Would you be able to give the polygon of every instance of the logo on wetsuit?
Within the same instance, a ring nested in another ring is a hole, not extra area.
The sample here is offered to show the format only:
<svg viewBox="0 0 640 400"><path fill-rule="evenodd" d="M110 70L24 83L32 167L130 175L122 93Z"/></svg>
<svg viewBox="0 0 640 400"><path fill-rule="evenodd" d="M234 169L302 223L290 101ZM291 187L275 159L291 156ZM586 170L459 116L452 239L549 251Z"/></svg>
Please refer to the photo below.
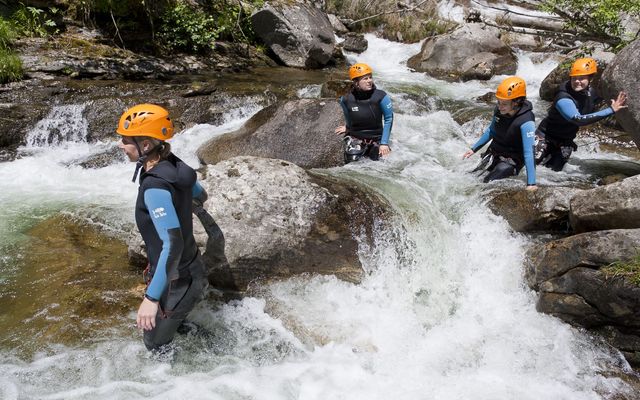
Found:
<svg viewBox="0 0 640 400"><path fill-rule="evenodd" d="M355 107L352 107L351 111L356 112L360 111L359 110L359 107L357 106L353 106Z"/></svg>
<svg viewBox="0 0 640 400"><path fill-rule="evenodd" d="M153 209L152 212L153 218L155 218L155 219L163 217L167 215L164 208L162 207L158 207L160 208Z"/></svg>

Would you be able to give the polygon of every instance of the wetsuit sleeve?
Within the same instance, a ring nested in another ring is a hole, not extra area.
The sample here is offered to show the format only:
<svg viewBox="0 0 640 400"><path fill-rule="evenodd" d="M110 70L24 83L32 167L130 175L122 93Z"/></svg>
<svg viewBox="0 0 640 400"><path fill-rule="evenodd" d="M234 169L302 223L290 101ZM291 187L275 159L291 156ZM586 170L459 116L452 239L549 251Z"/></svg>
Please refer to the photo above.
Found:
<svg viewBox="0 0 640 400"><path fill-rule="evenodd" d="M482 135L479 139L471 148L474 153L478 151L481 148L487 143L488 143L495 134L495 116L492 120L490 125L485 130Z"/></svg>
<svg viewBox="0 0 640 400"><path fill-rule="evenodd" d="M527 185L536 185L536 174L534 158L535 134L536 127L534 121L528 121L520 126L523 148L525 165L527 174Z"/></svg>
<svg viewBox="0 0 640 400"><path fill-rule="evenodd" d="M344 117L345 121L345 124L347 128L347 130L349 130L351 126L351 122L348 110L343 97L340 97L340 104L343 110Z"/></svg>
<svg viewBox="0 0 640 400"><path fill-rule="evenodd" d="M555 107L566 120L578 126L583 126L591 124L603 119L613 114L614 114L613 108L609 107L594 113L582 115L578 110L575 104L571 99L564 98L556 101Z"/></svg>
<svg viewBox="0 0 640 400"><path fill-rule="evenodd" d="M153 299L159 300L166 289L169 280L177 278L178 265L181 257L184 245L178 217L173 203L171 193L167 190L154 188L145 190L144 195L144 201L152 220L154 226L162 242L162 249L155 270L153 277L145 294Z"/></svg>
<svg viewBox="0 0 640 400"><path fill-rule="evenodd" d="M386 94L380 103L380 105L383 115L384 122L383 126L383 130L380 142L381 145L388 145L389 140L392 126L393 122L393 108L391 98Z"/></svg>
<svg viewBox="0 0 640 400"><path fill-rule="evenodd" d="M208 195L206 191L199 182L196 181L192 188L192 196L194 203L200 204L201 205L208 200Z"/></svg>

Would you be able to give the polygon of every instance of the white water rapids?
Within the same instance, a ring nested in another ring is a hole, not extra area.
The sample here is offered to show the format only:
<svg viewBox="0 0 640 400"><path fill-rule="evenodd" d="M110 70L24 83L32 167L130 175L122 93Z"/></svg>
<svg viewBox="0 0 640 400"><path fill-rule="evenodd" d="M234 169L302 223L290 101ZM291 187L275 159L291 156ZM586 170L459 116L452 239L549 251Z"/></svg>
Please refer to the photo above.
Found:
<svg viewBox="0 0 640 400"><path fill-rule="evenodd" d="M361 162L326 172L360 180L389 200L393 207L399 236L380 231L375 249L361 248L361 258L368 274L359 286L328 277L296 278L262 287L258 295L221 306L202 304L192 318L211 333L199 338L177 336L178 352L172 362L150 358L137 333L72 348L57 346L25 361L8 352L0 353L0 399L243 399L454 400L601 399L626 388L619 379L602 376L607 366L621 362L615 353L558 319L535 312L535 296L522 281L523 256L530 239L510 231L505 221L489 212L478 196L484 185L468 172L478 160L463 161L460 156L475 141L488 119L459 126L448 112L404 94L403 88L437 93L440 98L474 103L472 99L493 90L503 76L487 82L445 83L408 70L403 61L419 51L419 46L391 43L368 35L369 49L356 59L371 64L377 85L391 94L396 114L392 134L392 155L383 162ZM0 164L2 179L0 237L4 244L18 240L22 227L62 209L103 220L115 230L132 223L136 186L130 183L133 166L123 163L93 170L68 165L72 161L103 150L111 144L96 146L77 139L78 131L62 134L56 143L42 143L34 130L31 144L17 160ZM172 140L178 155L196 167L195 149L211 137L237 128L259 107L249 101L220 126L198 125ZM526 55L520 57L518 74L526 79L539 120L547 110L537 102L537 87L555 63L534 64ZM581 175L579 168L570 165L561 175L538 169L541 184ZM74 105L56 115L72 114ZM524 185L524 170L517 179ZM12 271L1 271L2 278Z"/></svg>

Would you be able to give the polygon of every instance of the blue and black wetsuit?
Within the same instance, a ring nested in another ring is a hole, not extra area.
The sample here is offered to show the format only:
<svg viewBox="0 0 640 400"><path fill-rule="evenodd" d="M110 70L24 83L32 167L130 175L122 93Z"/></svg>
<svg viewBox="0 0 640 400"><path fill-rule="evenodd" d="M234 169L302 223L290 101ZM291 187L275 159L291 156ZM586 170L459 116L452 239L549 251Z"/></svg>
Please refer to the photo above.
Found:
<svg viewBox="0 0 640 400"><path fill-rule="evenodd" d="M484 182L501 179L518 174L524 165L527 169L527 185L536 185L535 163L533 154L535 137L535 119L530 101L525 100L516 114L511 117L500 114L496 106L491 123L477 142L472 146L472 150L476 152L491 140L488 152L493 156L493 161L489 167L489 174L484 178Z"/></svg>
<svg viewBox="0 0 640 400"><path fill-rule="evenodd" d="M135 215L137 225L145 243L149 262L148 284L145 295L150 300L159 302L159 310L156 320L156 326L153 330L144 332L144 342L148 349L156 349L172 340L178 327L203 296L204 291L208 284L204 265L193 235L192 214L192 201L194 197L207 195L197 182L195 171L171 153L166 160L162 160L149 171L144 171L141 175Z"/></svg>
<svg viewBox="0 0 640 400"><path fill-rule="evenodd" d="M346 135L359 139L364 140L367 145L363 156L366 156L373 160L378 160L379 156L379 145L389 145L389 140L393 122L393 108L391 99L387 93L374 87L369 91L362 91L354 89L348 94L340 98L340 104L343 110L347 131ZM345 156L345 161L349 161Z"/></svg>
<svg viewBox="0 0 640 400"><path fill-rule="evenodd" d="M544 137L547 147L542 158L547 159L544 164L556 171L560 171L568 160L572 152L578 148L574 141L579 127L595 123L615 113L611 107L595 112L595 105L602 101L592 87L578 92L573 90L568 80L561 85L547 116L541 122L537 132L538 136Z"/></svg>

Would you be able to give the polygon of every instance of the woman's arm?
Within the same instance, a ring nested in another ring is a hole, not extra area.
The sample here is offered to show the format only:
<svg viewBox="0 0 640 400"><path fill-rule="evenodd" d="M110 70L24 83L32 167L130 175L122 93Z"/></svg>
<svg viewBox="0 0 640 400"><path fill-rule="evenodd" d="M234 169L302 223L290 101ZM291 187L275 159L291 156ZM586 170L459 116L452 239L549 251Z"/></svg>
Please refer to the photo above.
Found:
<svg viewBox="0 0 640 400"><path fill-rule="evenodd" d="M524 158L527 176L527 185L532 186L536 185L536 174L534 157L535 135L535 123L532 121L528 121L520 126L522 140L523 146Z"/></svg>

